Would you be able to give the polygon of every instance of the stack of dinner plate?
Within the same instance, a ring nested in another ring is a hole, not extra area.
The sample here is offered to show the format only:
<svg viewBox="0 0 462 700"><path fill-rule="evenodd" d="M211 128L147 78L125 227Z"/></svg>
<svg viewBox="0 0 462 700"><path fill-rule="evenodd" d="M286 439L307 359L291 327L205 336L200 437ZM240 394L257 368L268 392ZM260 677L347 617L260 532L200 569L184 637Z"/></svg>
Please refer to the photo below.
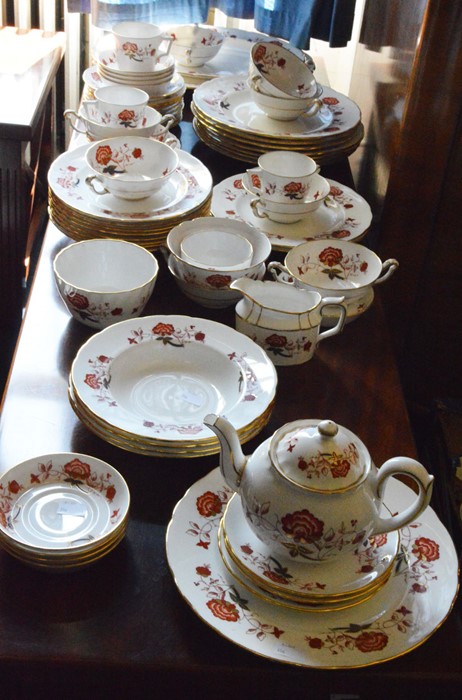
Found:
<svg viewBox="0 0 462 700"><path fill-rule="evenodd" d="M95 562L113 550L123 538L127 527L130 498L128 486L120 473L107 463L88 455L77 453L53 453L29 459L13 467L0 477L0 546L16 558L38 569L64 571L76 569Z"/></svg>
<svg viewBox="0 0 462 700"><path fill-rule="evenodd" d="M250 163L256 162L262 153L273 150L293 150L307 154L321 165L333 162L354 152L365 135L359 107L352 100L328 87L323 87L321 98L324 106L313 116L303 115L291 121L281 121L270 118L257 106L252 97L252 90L248 87L246 74L213 79L199 85L194 91L191 106L194 116L193 125L198 136L207 145L225 155Z"/></svg>
<svg viewBox="0 0 462 700"><path fill-rule="evenodd" d="M138 244L150 250L154 250L164 243L171 228L186 220L209 215L212 193L212 178L210 172L198 159L184 151L178 149L179 165L176 171L162 188L149 197L141 200L125 200L110 194L96 194L85 182L87 176L91 174L85 158L89 144L84 144L63 153L52 163L48 174L49 212L51 221L65 234L77 241L100 237L122 239Z"/></svg>
<svg viewBox="0 0 462 700"><path fill-rule="evenodd" d="M203 423L204 416L210 412L224 413L236 429L243 444L259 433L269 420L274 403L277 381L276 369L265 352L250 339L225 325L205 319L185 316L159 315L138 318L117 323L92 336L79 350L73 362L69 379L69 399L74 412L89 430L106 441L128 451L158 457L193 457L214 454L220 450L218 438Z"/></svg>

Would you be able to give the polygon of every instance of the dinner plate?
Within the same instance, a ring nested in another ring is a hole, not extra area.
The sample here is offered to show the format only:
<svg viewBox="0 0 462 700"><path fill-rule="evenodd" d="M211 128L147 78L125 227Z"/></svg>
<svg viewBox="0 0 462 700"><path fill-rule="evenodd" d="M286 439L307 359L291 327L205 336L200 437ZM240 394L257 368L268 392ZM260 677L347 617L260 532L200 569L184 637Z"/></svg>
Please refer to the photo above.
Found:
<svg viewBox="0 0 462 700"><path fill-rule="evenodd" d="M245 78L241 76L222 78L216 78L206 82L196 88L193 94L193 102L201 113L207 116L217 124L252 133L276 137L289 137L295 141L299 139L328 139L329 135L338 135L355 127L361 121L361 113L359 108L351 99L327 86L323 86L322 101L324 105L322 113L312 117L302 116L290 122L282 122L266 117L256 106L251 97ZM324 119L326 124L318 123Z"/></svg>
<svg viewBox="0 0 462 700"><path fill-rule="evenodd" d="M146 445L168 444L177 449L184 443L218 448L218 440L203 422L203 417L209 412L225 414L239 433L252 430L273 403L277 382L276 370L266 353L250 339L225 325L204 319L185 316L149 316L118 323L92 336L79 350L71 368L71 382L76 399L113 431L147 441Z"/></svg>
<svg viewBox="0 0 462 700"><path fill-rule="evenodd" d="M350 188L336 181L328 179L331 188L329 197L339 206L335 207L320 207L303 220L289 224L280 224L269 219L256 217L250 205L252 197L244 188L242 181L243 174L238 174L224 180L213 188L211 211L214 216L235 219L252 225L265 232L272 244L274 250L287 251L306 240L325 239L360 240L367 232L372 220L372 214L370 206L360 195Z"/></svg>
<svg viewBox="0 0 462 700"><path fill-rule="evenodd" d="M210 195L212 188L212 178L210 172L197 158L178 148L179 162L178 171L181 175L181 188L186 180L188 189L180 199L173 199L174 203L168 205L162 204L161 208L148 207L142 202L134 207L134 212L121 209L119 202L116 211L111 208L105 209L96 201L91 189L85 184L85 178L92 173L85 159L85 154L90 146L86 144L64 152L53 161L48 173L48 183L51 190L61 201L81 215L90 217L91 220L98 219L121 221L126 222L131 221L135 223L141 220L157 223L162 219L178 218L202 204ZM111 197L112 206L117 198Z"/></svg>
<svg viewBox="0 0 462 700"><path fill-rule="evenodd" d="M60 453L45 455L27 460L10 469L0 479L0 528L1 540L18 552L25 551L31 556L41 554L49 557L55 554L70 555L74 553L93 552L98 546L111 540L126 518L130 500L128 487L122 476L107 463L90 456L76 453Z"/></svg>
<svg viewBox="0 0 462 700"><path fill-rule="evenodd" d="M239 584L223 563L219 550L217 533L224 510L232 494L217 468L192 485L176 506L167 530L166 547L168 562L177 587L187 603L206 624L233 643L258 655L288 664L318 668L352 668L373 665L402 656L425 642L444 621L453 606L458 591L458 561L454 545L446 529L430 507L416 521L400 531L401 544L408 559L407 566L395 567L388 581L369 599L351 608L324 613L297 610L265 600ZM407 486L393 478L387 481L385 499L400 510L410 504L415 495Z"/></svg>

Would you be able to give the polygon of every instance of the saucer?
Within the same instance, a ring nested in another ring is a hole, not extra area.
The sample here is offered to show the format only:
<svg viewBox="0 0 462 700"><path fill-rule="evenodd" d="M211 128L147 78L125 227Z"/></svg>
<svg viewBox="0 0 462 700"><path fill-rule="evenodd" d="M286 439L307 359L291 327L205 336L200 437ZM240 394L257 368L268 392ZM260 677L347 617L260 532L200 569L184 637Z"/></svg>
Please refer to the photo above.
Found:
<svg viewBox="0 0 462 700"><path fill-rule="evenodd" d="M246 192L242 180L244 174L238 174L224 180L213 188L213 193L211 209L214 216L236 219L252 225L266 233L272 244L274 250L286 251L307 240L324 239L360 240L367 232L372 220L371 208L365 200L352 189L328 178L331 188L329 197L337 206L322 206L312 212L303 220L289 224L281 224L268 219L255 216L250 205L252 197Z"/></svg>
<svg viewBox="0 0 462 700"><path fill-rule="evenodd" d="M175 60L173 56L167 55L161 57L156 64L153 71L127 71L120 68L115 51L111 50L103 50L98 57L98 68L100 73L105 76L114 78L117 82L126 82L131 84L155 82L161 82L167 80L169 76L173 75L175 68Z"/></svg>
<svg viewBox="0 0 462 700"><path fill-rule="evenodd" d="M322 613L296 610L267 601L240 585L225 566L219 552L217 532L226 505L232 495L217 468L191 486L175 508L167 530L166 543L168 563L179 591L196 614L210 627L233 643L257 655L289 664L315 668L351 668L369 666L402 656L425 642L442 624L452 609L458 589L458 560L454 545L446 529L430 507L413 523L400 531L401 545L409 558L408 567L395 567L387 583L371 598L351 608ZM392 478L387 481L385 499L401 510L409 505L414 497L412 491L400 481Z"/></svg>
<svg viewBox="0 0 462 700"><path fill-rule="evenodd" d="M373 538L360 544L357 550L318 565L308 561L298 561L288 558L279 560L273 556L271 548L263 543L255 534L247 522L239 495L235 494L228 503L222 521L223 539L228 555L243 574L260 587L288 599L303 602L320 604L325 603L344 602L363 597L369 590L377 588L389 578L399 552L399 534L395 532Z"/></svg>

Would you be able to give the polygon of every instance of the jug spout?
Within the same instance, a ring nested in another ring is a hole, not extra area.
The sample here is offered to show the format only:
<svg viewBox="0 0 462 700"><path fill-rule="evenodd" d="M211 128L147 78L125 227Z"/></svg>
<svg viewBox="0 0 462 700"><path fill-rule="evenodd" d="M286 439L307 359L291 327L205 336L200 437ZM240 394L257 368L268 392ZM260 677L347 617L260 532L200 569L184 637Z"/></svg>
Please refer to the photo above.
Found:
<svg viewBox="0 0 462 700"><path fill-rule="evenodd" d="M239 491L241 476L248 458L243 453L237 432L233 425L226 419L220 416L213 414L207 414L203 420L204 424L208 426L217 436L220 442L220 470L227 484L235 491Z"/></svg>

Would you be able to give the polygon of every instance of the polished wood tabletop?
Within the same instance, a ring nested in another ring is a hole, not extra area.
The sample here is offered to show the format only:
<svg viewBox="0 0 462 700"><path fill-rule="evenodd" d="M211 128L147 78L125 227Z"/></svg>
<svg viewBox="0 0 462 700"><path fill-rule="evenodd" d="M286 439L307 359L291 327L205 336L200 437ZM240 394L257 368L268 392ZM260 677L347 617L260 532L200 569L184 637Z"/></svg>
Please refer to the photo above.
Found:
<svg viewBox="0 0 462 700"><path fill-rule="evenodd" d="M64 574L47 573L30 568L0 549L0 696L20 698L89 697L216 697L227 698L276 696L283 697L341 698L433 697L437 687L445 698L458 697L462 675L461 655L462 643L459 621L456 610L425 644L401 658L364 669L325 671L288 666L262 658L225 640L198 618L179 594L165 558L165 534L174 506L192 484L217 466L218 456L183 459L159 459L124 451L94 436L75 416L67 398L68 374L75 354L94 332L71 318L58 294L52 274L52 259L71 240L49 223L2 407L0 430L0 473L27 458L53 452L81 452L105 460L122 473L131 491L131 509L126 537L115 550L88 568ZM285 422L301 418L330 418L353 431L366 444L376 465L396 455L417 456L378 291L373 305L362 317L346 326L341 334L320 344L314 358L303 366L277 367L278 387L274 410L266 428L244 448L247 454ZM182 314L210 319L234 326L234 309L205 309L181 295L159 252L155 253L161 267L156 287L144 315ZM176 129L184 147L208 165L216 182L244 170L246 165L214 153L194 138L190 123ZM324 173L340 181L348 176L347 163ZM282 253L274 253L272 258L282 260Z"/></svg>

